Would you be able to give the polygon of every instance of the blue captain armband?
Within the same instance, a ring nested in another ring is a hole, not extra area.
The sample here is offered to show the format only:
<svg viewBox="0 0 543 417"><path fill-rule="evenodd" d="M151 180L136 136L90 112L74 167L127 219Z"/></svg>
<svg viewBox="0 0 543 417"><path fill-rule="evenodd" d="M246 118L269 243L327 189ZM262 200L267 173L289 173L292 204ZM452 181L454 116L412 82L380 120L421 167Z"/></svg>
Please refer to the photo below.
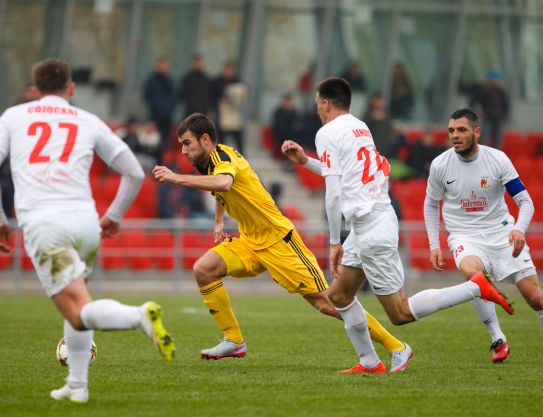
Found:
<svg viewBox="0 0 543 417"><path fill-rule="evenodd" d="M508 193L511 197L513 197L519 193L526 190L526 189L520 178L519 179L518 177L514 179L505 184L505 187Z"/></svg>

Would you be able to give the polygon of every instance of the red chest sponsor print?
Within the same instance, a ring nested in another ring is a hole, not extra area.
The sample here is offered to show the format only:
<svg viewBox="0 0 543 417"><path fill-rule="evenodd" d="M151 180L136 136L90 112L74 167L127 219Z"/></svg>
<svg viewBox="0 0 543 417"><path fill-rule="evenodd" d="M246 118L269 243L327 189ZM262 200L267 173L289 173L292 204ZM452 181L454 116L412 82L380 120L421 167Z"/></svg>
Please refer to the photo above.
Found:
<svg viewBox="0 0 543 417"><path fill-rule="evenodd" d="M468 198L464 198L460 200L460 204L462 209L466 212L477 212L484 211L488 206L488 202L485 196L478 196L473 190Z"/></svg>

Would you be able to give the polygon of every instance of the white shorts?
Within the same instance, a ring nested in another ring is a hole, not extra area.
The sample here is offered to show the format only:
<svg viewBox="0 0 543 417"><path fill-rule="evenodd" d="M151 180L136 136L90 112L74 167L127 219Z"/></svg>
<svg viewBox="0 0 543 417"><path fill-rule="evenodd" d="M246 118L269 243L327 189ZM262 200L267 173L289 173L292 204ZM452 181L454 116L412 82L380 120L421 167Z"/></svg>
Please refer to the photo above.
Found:
<svg viewBox="0 0 543 417"><path fill-rule="evenodd" d="M536 272L535 267L530 254L528 245L526 244L518 257L514 258L512 254L513 247L509 243L508 233L511 229L509 228L502 231L486 235L482 238L457 234L450 234L448 238L448 246L455 260L456 265L458 269L463 259L467 256L477 256L483 263L485 270L489 273L498 281L503 281L507 279L517 283L520 279L533 274L526 274L525 270L533 270L534 275Z"/></svg>
<svg viewBox="0 0 543 417"><path fill-rule="evenodd" d="M31 259L37 274L46 293L50 298L66 287L70 282L82 276L87 277L93 271L100 241L100 231L99 220L96 212L92 210L77 211L73 212L49 211L45 210L24 215L26 219L22 225L25 248Z"/></svg>
<svg viewBox="0 0 543 417"><path fill-rule="evenodd" d="M379 295L388 295L398 292L404 286L404 271L398 251L398 234L399 230L398 221L394 211L391 207L388 211L374 211L353 222L350 233L343 244L344 253L342 260L343 265L356 268L363 269L366 277L374 294Z"/></svg>

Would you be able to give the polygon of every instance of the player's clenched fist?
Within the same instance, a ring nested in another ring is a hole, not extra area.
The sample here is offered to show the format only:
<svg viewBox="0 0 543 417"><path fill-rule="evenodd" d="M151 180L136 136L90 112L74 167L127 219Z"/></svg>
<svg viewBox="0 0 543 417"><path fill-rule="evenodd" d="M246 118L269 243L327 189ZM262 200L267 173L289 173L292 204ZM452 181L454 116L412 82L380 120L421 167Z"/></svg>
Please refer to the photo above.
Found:
<svg viewBox="0 0 543 417"><path fill-rule="evenodd" d="M174 182L174 179L176 175L168 168L164 166L155 166L152 172L156 180L157 180L162 183L170 183Z"/></svg>

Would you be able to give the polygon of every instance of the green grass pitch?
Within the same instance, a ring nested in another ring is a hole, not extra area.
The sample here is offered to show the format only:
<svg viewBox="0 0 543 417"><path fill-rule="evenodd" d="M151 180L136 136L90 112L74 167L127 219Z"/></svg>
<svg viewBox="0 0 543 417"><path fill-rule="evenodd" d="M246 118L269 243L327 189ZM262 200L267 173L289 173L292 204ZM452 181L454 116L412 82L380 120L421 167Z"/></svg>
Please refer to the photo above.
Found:
<svg viewBox="0 0 543 417"><path fill-rule="evenodd" d="M462 416L493 416L522 417L543 415L542 378L543 331L535 315L522 300L516 299L516 315L511 317L500 311L499 315L511 346L512 354L506 364L491 364L488 348L490 340L468 303L436 314L419 322L400 327L392 327L374 296L361 296L362 303L395 335L411 344L414 350L414 358L404 373L395 375L338 375L336 371L355 365L357 358L339 321L320 315L298 296L250 296L233 294L232 301L249 347L246 358L206 361L199 359L199 350L218 343L220 333L198 297L153 296L166 310L165 322L177 340L177 357L173 363L164 363L141 333L135 332L96 332L94 338L98 347L98 358L90 370L90 402L84 405L56 402L48 397L49 391L62 386L66 372L55 360L55 347L62 334L62 320L45 296L0 296L0 417L116 416L200 416L204 417L225 416L239 417L274 416L342 417L361 416ZM145 300L145 296L117 297L125 303L138 304ZM379 345L377 351L388 367L390 358Z"/></svg>

